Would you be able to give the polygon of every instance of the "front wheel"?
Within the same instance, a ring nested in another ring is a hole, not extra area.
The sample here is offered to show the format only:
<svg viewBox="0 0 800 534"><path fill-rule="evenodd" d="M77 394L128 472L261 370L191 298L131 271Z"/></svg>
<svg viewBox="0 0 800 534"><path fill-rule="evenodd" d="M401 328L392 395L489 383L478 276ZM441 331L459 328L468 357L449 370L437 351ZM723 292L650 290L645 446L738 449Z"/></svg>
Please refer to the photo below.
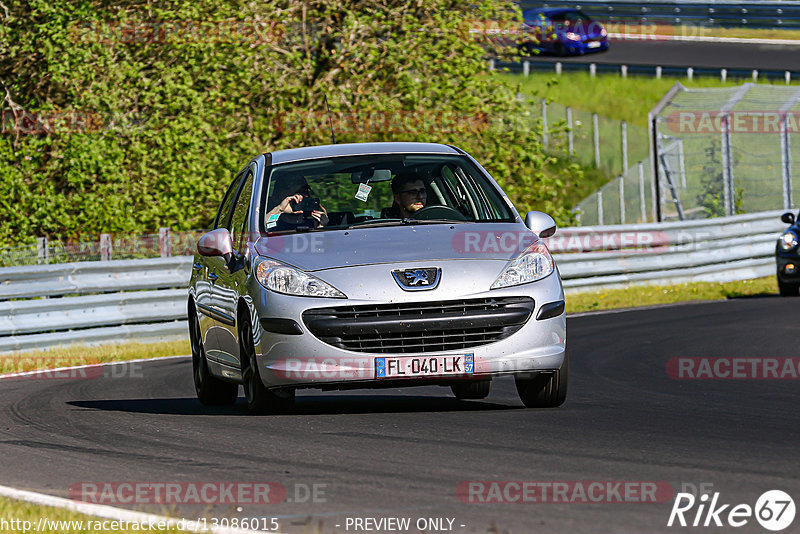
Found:
<svg viewBox="0 0 800 534"><path fill-rule="evenodd" d="M190 341L192 353L193 375L196 394L201 403L208 406L229 405L234 404L238 397L238 384L224 381L217 378L210 373L206 359L197 316L194 310L190 310Z"/></svg>
<svg viewBox="0 0 800 534"><path fill-rule="evenodd" d="M569 364L569 355L565 352L565 357L560 369L550 372L539 373L529 378L515 377L516 387L521 400L526 407L531 408L537 407L541 408L558 407L564 403L567 395Z"/></svg>
<svg viewBox="0 0 800 534"><path fill-rule="evenodd" d="M293 389L277 390L268 389L263 383L260 377L249 319L245 318L240 321L240 347L241 353L243 386L248 406L251 412L260 414L271 413L281 413L289 411L294 404L295 396Z"/></svg>

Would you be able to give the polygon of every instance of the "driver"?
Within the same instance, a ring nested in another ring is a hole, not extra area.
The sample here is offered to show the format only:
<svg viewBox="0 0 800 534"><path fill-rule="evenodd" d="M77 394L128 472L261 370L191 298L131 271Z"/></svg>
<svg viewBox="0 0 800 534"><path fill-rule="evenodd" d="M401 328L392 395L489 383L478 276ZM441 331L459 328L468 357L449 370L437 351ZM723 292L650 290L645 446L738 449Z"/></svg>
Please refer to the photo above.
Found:
<svg viewBox="0 0 800 534"><path fill-rule="evenodd" d="M427 205L427 191L421 176L414 171L401 171L393 179L391 185L394 199L394 203L390 211L392 215L401 218L407 218L411 217L418 211Z"/></svg>
<svg viewBox="0 0 800 534"><path fill-rule="evenodd" d="M274 214L282 214L279 226L289 225L294 226L302 225L304 221L303 211L295 211L295 206L312 195L312 191L304 177L295 175L286 177L278 181L270 199L271 209L266 213L266 218ZM320 204L320 210L315 210L310 213L316 227L323 227L330 221L324 207Z"/></svg>

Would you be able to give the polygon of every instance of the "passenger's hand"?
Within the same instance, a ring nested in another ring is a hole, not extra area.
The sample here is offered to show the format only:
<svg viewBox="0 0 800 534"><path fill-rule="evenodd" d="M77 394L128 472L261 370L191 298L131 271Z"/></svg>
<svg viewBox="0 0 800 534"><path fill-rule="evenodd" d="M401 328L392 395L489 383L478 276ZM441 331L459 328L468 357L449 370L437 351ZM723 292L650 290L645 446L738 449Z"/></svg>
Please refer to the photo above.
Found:
<svg viewBox="0 0 800 534"><path fill-rule="evenodd" d="M297 194L286 197L279 205L278 208L278 212L282 214L297 213L297 214L304 213L301 211L296 211L293 209L292 202L298 203L302 202L303 198L302 194Z"/></svg>
<svg viewBox="0 0 800 534"><path fill-rule="evenodd" d="M327 212L324 207L320 205L321 210L312 211L311 216L313 218L317 221L317 227L323 227L327 225L329 221L329 216L328 218Z"/></svg>

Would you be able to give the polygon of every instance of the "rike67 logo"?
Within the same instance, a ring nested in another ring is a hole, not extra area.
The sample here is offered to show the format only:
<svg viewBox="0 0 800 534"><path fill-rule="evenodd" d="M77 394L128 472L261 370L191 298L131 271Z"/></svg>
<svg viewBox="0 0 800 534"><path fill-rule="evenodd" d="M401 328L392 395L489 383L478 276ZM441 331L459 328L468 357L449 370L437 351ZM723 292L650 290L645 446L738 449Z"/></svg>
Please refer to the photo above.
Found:
<svg viewBox="0 0 800 534"><path fill-rule="evenodd" d="M697 527L732 527L737 528L749 524L754 519L765 529L775 532L783 531L791 525L795 517L796 510L794 501L787 493L780 490L771 490L762 494L757 500L754 507L747 504L724 504L720 502L720 493L716 492L711 495L703 494L697 497L690 493L677 493L670 515L666 526Z"/></svg>

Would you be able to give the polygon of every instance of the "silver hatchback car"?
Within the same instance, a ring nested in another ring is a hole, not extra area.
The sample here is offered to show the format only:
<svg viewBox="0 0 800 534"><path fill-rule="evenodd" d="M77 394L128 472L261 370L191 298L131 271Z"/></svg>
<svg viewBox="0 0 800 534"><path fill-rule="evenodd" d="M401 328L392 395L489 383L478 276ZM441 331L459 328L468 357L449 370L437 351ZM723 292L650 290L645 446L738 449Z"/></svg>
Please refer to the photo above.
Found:
<svg viewBox="0 0 800 534"><path fill-rule="evenodd" d="M532 210L523 221L497 183L473 157L453 146L421 143L361 143L299 148L258 155L237 174L222 200L211 231L199 239L190 282L188 312L196 392L203 405L234 404L242 383L249 408L257 412L278 412L291 408L297 388L341 389L445 385L461 400L487 397L494 377L513 374L521 401L528 407L550 407L562 405L567 393L568 362L564 295L559 274L543 239L556 233L552 217Z"/></svg>

